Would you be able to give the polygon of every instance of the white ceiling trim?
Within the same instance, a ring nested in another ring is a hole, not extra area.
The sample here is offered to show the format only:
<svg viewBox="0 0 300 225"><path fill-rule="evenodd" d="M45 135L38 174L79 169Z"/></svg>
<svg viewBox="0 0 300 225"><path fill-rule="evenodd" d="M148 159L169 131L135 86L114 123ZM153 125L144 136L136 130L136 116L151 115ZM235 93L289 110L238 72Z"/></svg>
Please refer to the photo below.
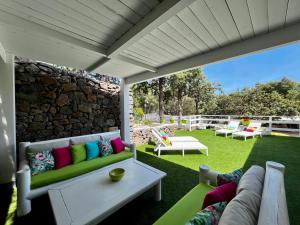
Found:
<svg viewBox="0 0 300 225"><path fill-rule="evenodd" d="M194 2L196 0L165 0L156 7L153 11L148 14L139 22L126 33L110 47L107 51L107 58L114 59L126 62L143 68L151 72L156 72L157 70L156 68L148 64L120 55L122 52L155 29L169 19L175 15L180 11ZM98 67L100 67L109 62L109 60L104 61L100 60ZM92 69L97 69L94 64Z"/></svg>
<svg viewBox="0 0 300 225"><path fill-rule="evenodd" d="M244 55L260 51L300 40L300 23L298 23L266 34L264 34L242 41L202 54L200 54L172 63L157 68L157 73L145 72L131 76L126 78L125 83L130 84L137 83L173 74L177 72L184 71L219 61L225 60Z"/></svg>
<svg viewBox="0 0 300 225"><path fill-rule="evenodd" d="M194 2L196 0L165 0L161 3L148 14L139 22L126 33L110 47L107 51L108 57L112 57L119 54L133 44L162 24L175 15L180 11Z"/></svg>
<svg viewBox="0 0 300 225"><path fill-rule="evenodd" d="M157 72L157 68L149 65L145 63L140 62L135 60L122 55L118 55L113 58L114 59L119 60L125 62L141 67L149 71L153 72Z"/></svg>

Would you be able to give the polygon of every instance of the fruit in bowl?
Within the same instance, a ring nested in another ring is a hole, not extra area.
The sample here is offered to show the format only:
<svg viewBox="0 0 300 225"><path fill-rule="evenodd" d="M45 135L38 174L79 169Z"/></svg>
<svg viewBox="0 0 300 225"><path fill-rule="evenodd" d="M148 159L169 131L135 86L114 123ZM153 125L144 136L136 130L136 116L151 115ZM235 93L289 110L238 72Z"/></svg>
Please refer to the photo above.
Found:
<svg viewBox="0 0 300 225"><path fill-rule="evenodd" d="M125 170L122 168L116 168L114 169L109 172L109 177L110 175L111 180L115 182L121 180L125 173Z"/></svg>

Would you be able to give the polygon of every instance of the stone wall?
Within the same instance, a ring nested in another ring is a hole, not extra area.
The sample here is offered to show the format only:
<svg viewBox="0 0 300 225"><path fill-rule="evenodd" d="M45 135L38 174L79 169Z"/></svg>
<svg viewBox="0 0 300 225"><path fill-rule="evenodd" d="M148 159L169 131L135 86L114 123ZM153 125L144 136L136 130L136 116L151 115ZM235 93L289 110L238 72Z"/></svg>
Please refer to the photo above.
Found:
<svg viewBox="0 0 300 225"><path fill-rule="evenodd" d="M137 127L133 128L132 141L137 145L143 144L147 144L153 142L154 142L154 137L151 130L153 128L149 126L140 126L142 127ZM174 136L175 128L178 126L174 125L159 125L161 126L157 126L154 128L158 129L162 128L167 127L169 128L171 132L171 136Z"/></svg>
<svg viewBox="0 0 300 225"><path fill-rule="evenodd" d="M33 62L17 61L15 67L16 110L17 143L21 141L34 141L43 140L108 131L109 128L114 127L120 128L120 110L119 101L120 87L118 85L78 73L71 72L51 65L37 62Z"/></svg>

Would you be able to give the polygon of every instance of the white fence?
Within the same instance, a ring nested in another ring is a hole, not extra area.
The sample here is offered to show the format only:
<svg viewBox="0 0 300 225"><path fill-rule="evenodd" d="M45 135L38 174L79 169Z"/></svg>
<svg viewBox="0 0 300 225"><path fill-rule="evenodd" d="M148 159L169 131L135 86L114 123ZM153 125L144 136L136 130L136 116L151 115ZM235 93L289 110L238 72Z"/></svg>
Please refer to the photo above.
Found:
<svg viewBox="0 0 300 225"><path fill-rule="evenodd" d="M277 131L294 132L300 134L300 117L296 117L274 116L248 116L246 117L253 121L262 123L263 126L268 128L269 131ZM188 116L182 116L180 120L185 120L187 128L190 130L195 127L204 127L209 126L213 127L227 124L230 120L240 120L246 116L231 115L190 115ZM172 117L177 123L180 116L166 116L165 117L168 122Z"/></svg>

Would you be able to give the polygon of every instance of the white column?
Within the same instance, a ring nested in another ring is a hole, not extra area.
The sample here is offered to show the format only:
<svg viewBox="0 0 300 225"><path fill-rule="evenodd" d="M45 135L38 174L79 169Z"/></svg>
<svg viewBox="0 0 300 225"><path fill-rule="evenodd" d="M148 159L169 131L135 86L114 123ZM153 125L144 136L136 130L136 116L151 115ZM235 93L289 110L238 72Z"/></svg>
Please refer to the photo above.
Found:
<svg viewBox="0 0 300 225"><path fill-rule="evenodd" d="M0 183L7 183L13 181L14 177L15 169L16 144L15 111L15 83L14 60L14 56L6 53L6 64L0 57L0 80L1 78L0 87Z"/></svg>
<svg viewBox="0 0 300 225"><path fill-rule="evenodd" d="M121 80L121 85L120 83L121 88L120 93L120 102L121 120L121 136L124 141L129 143L130 141L130 99L129 95L130 85L128 84L126 84L126 80L122 79Z"/></svg>

